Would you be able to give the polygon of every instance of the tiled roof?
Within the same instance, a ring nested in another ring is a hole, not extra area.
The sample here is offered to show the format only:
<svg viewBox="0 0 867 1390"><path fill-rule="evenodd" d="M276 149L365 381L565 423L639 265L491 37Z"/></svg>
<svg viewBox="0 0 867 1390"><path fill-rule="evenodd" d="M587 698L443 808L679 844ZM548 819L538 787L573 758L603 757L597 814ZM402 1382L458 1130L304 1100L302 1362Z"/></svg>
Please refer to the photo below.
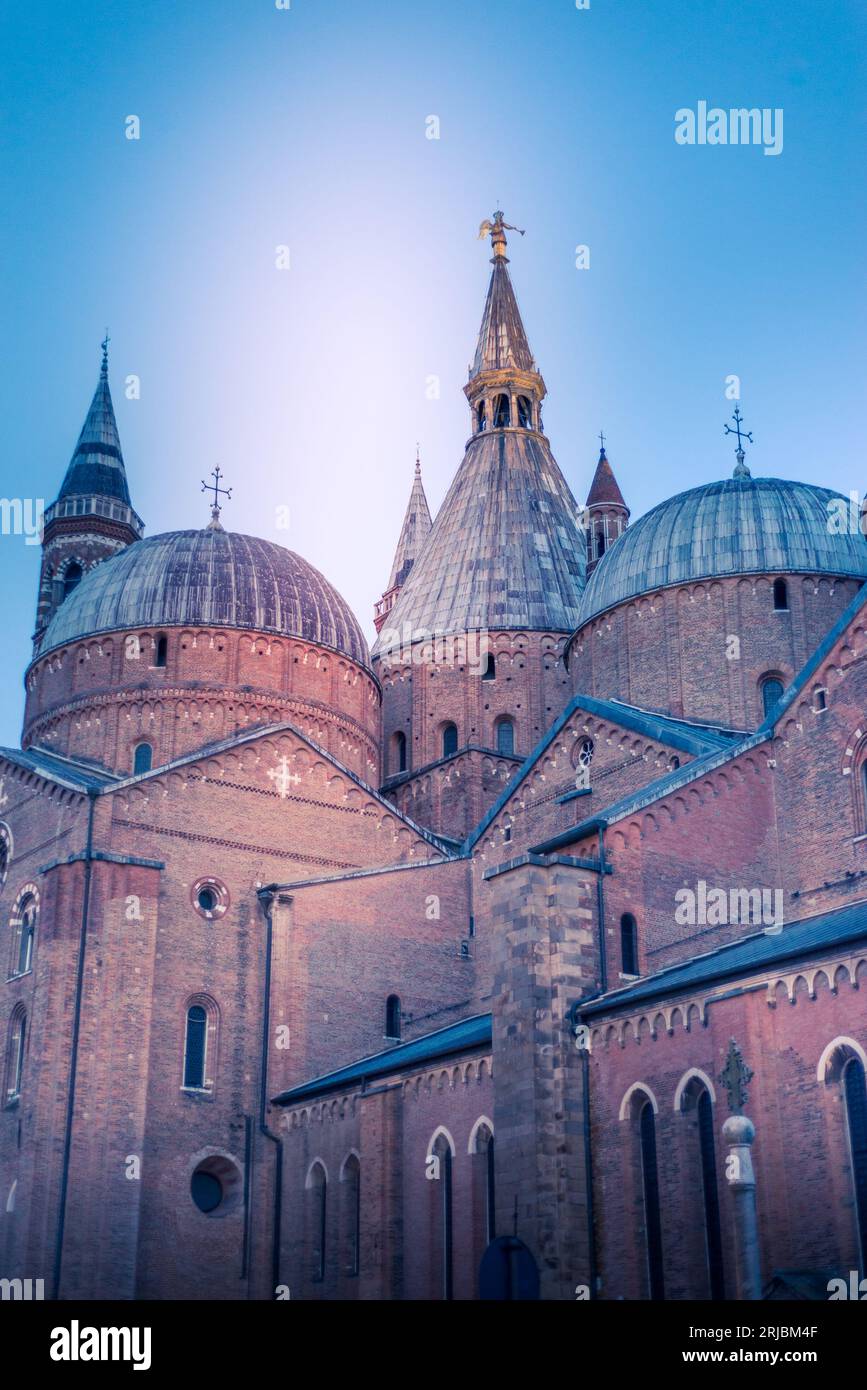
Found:
<svg viewBox="0 0 867 1390"><path fill-rule="evenodd" d="M25 770L34 772L61 785L83 791L98 791L112 786L122 780L116 774L48 752L40 748L32 747L26 750L0 748L0 757Z"/></svg>
<svg viewBox="0 0 867 1390"><path fill-rule="evenodd" d="M349 606L320 572L298 555L274 543L208 526L204 529L172 532L138 541L90 570L54 616L40 644L40 655L69 642L106 631L186 625L227 626L294 636L344 652L364 666L370 663L366 640Z"/></svg>
<svg viewBox="0 0 867 1390"><path fill-rule="evenodd" d="M492 1038L492 1014L480 1014L380 1052L281 1093L275 1097L273 1103L285 1105L335 1089L348 1087L402 1070L424 1065L434 1060L478 1048L490 1046Z"/></svg>
<svg viewBox="0 0 867 1390"><path fill-rule="evenodd" d="M578 507L543 435L507 429L484 432L473 436L423 549L397 599L373 653L388 647L387 630L443 634L480 630L515 629L570 631L576 626L585 571L586 542L577 520Z"/></svg>
<svg viewBox="0 0 867 1390"><path fill-rule="evenodd" d="M664 501L631 525L606 552L588 581L581 604L580 624L629 598L658 588L705 578L751 573L800 572L867 577L867 541L861 533L836 532L829 524L829 502L840 495L828 489L774 478L753 478L747 475L702 485Z"/></svg>
<svg viewBox="0 0 867 1390"><path fill-rule="evenodd" d="M867 938L867 900L786 925L779 934L756 933L680 964L671 966L622 989L610 992L581 1006L582 1015L606 1014L653 997L667 995L710 982L755 974L784 962Z"/></svg>

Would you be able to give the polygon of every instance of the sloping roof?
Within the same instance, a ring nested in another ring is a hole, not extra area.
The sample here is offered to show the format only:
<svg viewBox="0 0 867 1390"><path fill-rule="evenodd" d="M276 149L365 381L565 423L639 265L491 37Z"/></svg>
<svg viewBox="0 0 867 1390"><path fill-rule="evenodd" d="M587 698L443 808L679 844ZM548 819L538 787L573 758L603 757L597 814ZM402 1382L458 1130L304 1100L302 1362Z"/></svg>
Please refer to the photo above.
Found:
<svg viewBox="0 0 867 1390"><path fill-rule="evenodd" d="M786 925L779 934L756 933L679 964L671 966L624 988L607 993L581 1007L581 1012L588 1015L605 1014L650 998L693 988L697 985L756 973L785 961L843 945L867 937L867 900Z"/></svg>
<svg viewBox="0 0 867 1390"><path fill-rule="evenodd" d="M623 507L629 512L610 464L603 448L600 455L588 495L586 505L614 505Z"/></svg>
<svg viewBox="0 0 867 1390"><path fill-rule="evenodd" d="M99 380L90 407L61 487L58 500L73 496L90 496L97 495L116 499L131 507L130 497L118 431L108 382L107 361L104 356Z"/></svg>
<svg viewBox="0 0 867 1390"><path fill-rule="evenodd" d="M704 578L753 573L804 572L867 578L867 541L861 533L835 532L829 525L829 502L840 495L831 490L799 482L746 475L702 485L664 501L629 526L604 555L588 581L581 604L580 625L631 597L659 588Z"/></svg>
<svg viewBox="0 0 867 1390"><path fill-rule="evenodd" d="M40 656L61 645L104 632L129 629L195 625L243 628L294 636L343 652L366 667L370 660L364 635L348 604L318 570L301 557L277 544L212 527L166 533L138 541L91 569L53 617L40 643Z"/></svg>
<svg viewBox="0 0 867 1390"><path fill-rule="evenodd" d="M386 592L405 583L427 537L432 527L432 521L421 477L420 463L417 459L413 483L397 546Z"/></svg>
<svg viewBox="0 0 867 1390"><path fill-rule="evenodd" d="M374 650L374 656L389 647L388 631L404 632L404 625L425 635L504 629L570 631L576 626L586 564L586 540L577 523L578 507L543 435L515 430L495 430L474 435L422 551L398 597Z"/></svg>
<svg viewBox="0 0 867 1390"><path fill-rule="evenodd" d="M271 1103L285 1105L335 1089L348 1087L402 1070L426 1064L436 1059L491 1045L492 1035L492 1015L488 1013L473 1016L405 1043L377 1053L278 1094Z"/></svg>
<svg viewBox="0 0 867 1390"><path fill-rule="evenodd" d="M0 747L0 757L26 771L30 771L67 788L84 791L99 791L117 785L122 779L114 773L34 747L24 750Z"/></svg>
<svg viewBox="0 0 867 1390"><path fill-rule="evenodd" d="M508 271L506 257L498 256L494 262L470 376L471 380L484 370L516 369L530 372L536 370Z"/></svg>
<svg viewBox="0 0 867 1390"><path fill-rule="evenodd" d="M481 821L470 833L464 843L464 852L472 847L493 821L550 745L558 736L577 710L608 718L624 727L691 754L696 758L735 746L743 738L743 734L717 726L697 724L643 709L614 699L605 700L583 694L574 697L546 732ZM666 778L658 778L647 787L658 787ZM576 826L564 833L575 839ZM616 808L612 807L604 814L608 815Z"/></svg>

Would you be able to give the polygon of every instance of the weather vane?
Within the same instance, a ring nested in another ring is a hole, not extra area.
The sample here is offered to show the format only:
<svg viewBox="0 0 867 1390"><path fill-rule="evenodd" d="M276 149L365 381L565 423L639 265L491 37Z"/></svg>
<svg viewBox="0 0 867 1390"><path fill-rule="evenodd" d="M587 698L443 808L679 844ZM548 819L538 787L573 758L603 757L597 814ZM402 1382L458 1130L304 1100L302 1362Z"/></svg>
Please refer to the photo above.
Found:
<svg viewBox="0 0 867 1390"><path fill-rule="evenodd" d="M521 236L525 235L525 231L509 224L504 221L504 213L500 210L496 210L492 220L484 219L480 225L478 236L479 240L490 235L495 258L500 257L506 259L505 252L507 241L505 234L505 230L516 230Z"/></svg>
<svg viewBox="0 0 867 1390"><path fill-rule="evenodd" d="M102 354L102 368L103 374L107 373L108 359L108 349L110 341L109 331L106 327L104 339L101 344Z"/></svg>
<svg viewBox="0 0 867 1390"><path fill-rule="evenodd" d="M226 496L227 500L231 498L232 488L224 489L219 486L220 478L223 476L218 465L212 472L215 481L211 484L202 481L202 491L209 492L213 491L214 495L212 506L212 516L217 520L221 508L218 499L221 494Z"/></svg>
<svg viewBox="0 0 867 1390"><path fill-rule="evenodd" d="M749 476L749 471L744 463L745 455L743 444L744 439L751 443L754 443L752 433L741 429L742 419L739 409L739 405L736 404L732 418L735 422L735 427L725 424L724 428L726 433L737 435L737 446L736 451L737 465L735 471L735 476Z"/></svg>

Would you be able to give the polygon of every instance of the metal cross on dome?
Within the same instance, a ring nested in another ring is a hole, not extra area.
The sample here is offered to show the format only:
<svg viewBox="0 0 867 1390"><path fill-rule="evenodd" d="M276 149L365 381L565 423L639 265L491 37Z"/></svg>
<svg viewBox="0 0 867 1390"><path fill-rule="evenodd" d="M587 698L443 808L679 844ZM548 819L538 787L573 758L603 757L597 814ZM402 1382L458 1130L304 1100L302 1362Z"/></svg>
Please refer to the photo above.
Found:
<svg viewBox="0 0 867 1390"><path fill-rule="evenodd" d="M736 453L741 456L744 453L742 440L745 439L752 444L753 440L752 433L741 429L742 421L738 405L736 405L732 418L735 422L735 429L727 424L724 427L726 433L736 435L738 441Z"/></svg>
<svg viewBox="0 0 867 1390"><path fill-rule="evenodd" d="M282 800L289 796L291 785L300 783L301 779L299 775L289 771L289 761L285 753L281 758L277 767L268 771L268 777L273 781Z"/></svg>
<svg viewBox="0 0 867 1390"><path fill-rule="evenodd" d="M209 492L213 491L214 495L212 506L213 513L218 514L221 509L218 499L220 494L226 495L227 500L231 498L232 488L224 489L219 486L220 480L223 476L218 465L212 472L215 481L211 484L206 483L202 479L202 491Z"/></svg>

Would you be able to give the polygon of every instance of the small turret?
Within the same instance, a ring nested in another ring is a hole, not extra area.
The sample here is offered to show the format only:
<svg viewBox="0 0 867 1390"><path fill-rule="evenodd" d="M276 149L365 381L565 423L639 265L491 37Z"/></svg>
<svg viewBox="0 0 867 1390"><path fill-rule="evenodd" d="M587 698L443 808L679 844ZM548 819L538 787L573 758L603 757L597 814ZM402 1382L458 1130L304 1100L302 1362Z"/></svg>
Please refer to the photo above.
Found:
<svg viewBox="0 0 867 1390"><path fill-rule="evenodd" d="M627 527L630 513L626 505L605 451L604 435L600 433L600 451L595 473L586 502L587 520L587 575L591 573L607 549Z"/></svg>
<svg viewBox="0 0 867 1390"><path fill-rule="evenodd" d="M432 526L432 521L422 482L420 460L417 448L414 480L397 547L388 583L382 597L375 605L374 625L378 634L408 577Z"/></svg>

